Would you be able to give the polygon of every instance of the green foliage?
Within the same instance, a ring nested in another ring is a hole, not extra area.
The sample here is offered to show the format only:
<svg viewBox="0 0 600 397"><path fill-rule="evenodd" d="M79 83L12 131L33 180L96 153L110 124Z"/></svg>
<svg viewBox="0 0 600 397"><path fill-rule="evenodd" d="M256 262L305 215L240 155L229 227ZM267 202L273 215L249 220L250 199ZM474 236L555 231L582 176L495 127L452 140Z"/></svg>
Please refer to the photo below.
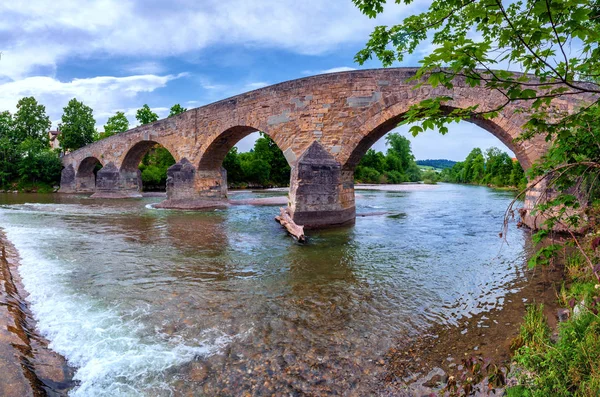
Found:
<svg viewBox="0 0 600 397"><path fill-rule="evenodd" d="M258 186L268 186L269 182L270 174L270 168L269 164L266 160L259 158L253 157L242 162L242 169L247 180L251 185Z"/></svg>
<svg viewBox="0 0 600 397"><path fill-rule="evenodd" d="M512 2L499 0L489 1L434 0L426 11L407 17L397 25L376 27L365 47L354 59L362 64L376 55L386 67L403 60L406 54L412 54L421 43L430 41L435 49L420 61L421 65L414 79L421 85L442 86L451 89L458 79L470 86L482 86L501 93L506 101L492 109L479 110L479 106L450 110L443 105L454 98L444 96L428 99L410 108L403 123L420 123L410 128L414 134L429 129L439 128L442 133L447 132L447 124L476 116L487 118L495 117L500 110L512 102L529 101L534 109L527 124L535 132L545 133L543 126L557 121L546 117L553 99L576 92L600 92L598 85L600 26L598 19L600 7L595 0L531 0ZM383 11L386 0L353 0L359 9L372 18ZM518 65L536 78L511 72L510 65ZM396 3L410 4L413 0L400 0ZM586 85L577 80L584 80L593 84ZM500 64L507 65L504 69L499 69Z"/></svg>
<svg viewBox="0 0 600 397"><path fill-rule="evenodd" d="M435 171L431 170L427 170L422 174L423 182L427 184L435 184L439 181L440 177L438 173Z"/></svg>
<svg viewBox="0 0 600 397"><path fill-rule="evenodd" d="M157 121L159 118L157 114L153 112L147 104L144 104L142 108L138 109L136 113L136 118L140 124L141 125L148 124Z"/></svg>
<svg viewBox="0 0 600 397"><path fill-rule="evenodd" d="M17 111L14 116L12 122L12 129L11 138L13 144L17 144L27 139L38 141L43 145L46 145L48 141L48 131L51 125L50 119L45 112L45 106L38 104L37 100L33 97L24 97L17 102ZM5 118L7 112L5 112Z"/></svg>
<svg viewBox="0 0 600 397"><path fill-rule="evenodd" d="M358 166L355 172L355 180L365 183L379 183L380 178L382 174L374 168L366 166ZM396 180L400 179L400 182L391 182L394 183L401 183L403 178L401 174L395 173L393 177L388 178L388 182L392 179Z"/></svg>
<svg viewBox="0 0 600 397"><path fill-rule="evenodd" d="M27 181L35 183L40 182L44 184L55 184L60 180L60 176L62 169L62 163L56 152L34 146L24 150L24 154L18 164L18 171L21 181ZM27 147L26 143L24 146Z"/></svg>
<svg viewBox="0 0 600 397"><path fill-rule="evenodd" d="M411 145L409 140L397 133L391 133L386 136L386 143L390 146L386 154L369 149L362 158L355 170L354 177L357 182L368 183L391 183L416 182L422 179L421 172L414 159L411 149Z"/></svg>
<svg viewBox="0 0 600 397"><path fill-rule="evenodd" d="M530 377L522 379L520 389L524 395L539 396L596 396L600 394L600 319L597 314L587 310L565 322L560 324L558 342L552 342L549 337L550 333L541 307L529 306L518 340L519 347L514 358L517 362L532 373ZM524 393L525 389L529 394Z"/></svg>
<svg viewBox="0 0 600 397"><path fill-rule="evenodd" d="M148 151L143 158L139 166L141 173L143 188L146 191L164 191L166 187L167 171L169 167L175 164L175 160L169 151L160 145L156 145Z"/></svg>
<svg viewBox="0 0 600 397"><path fill-rule="evenodd" d="M282 152L273 140L267 135L261 132L261 136L255 143L254 149L253 151L255 158L260 159L267 163L269 170L267 180L274 185L281 186L287 186L289 183L291 169Z"/></svg>
<svg viewBox="0 0 600 397"><path fill-rule="evenodd" d="M129 128L129 122L123 111L117 111L115 115L110 117L107 122L104 126L104 132L100 133L98 138L103 139L121 132L127 131Z"/></svg>
<svg viewBox="0 0 600 397"><path fill-rule="evenodd" d="M67 106L63 108L64 110L59 128L60 132L58 136L62 149L66 151L72 151L78 149L91 143L95 140L96 133L95 126L95 121L92 109L74 98L69 101Z"/></svg>
<svg viewBox="0 0 600 397"><path fill-rule="evenodd" d="M275 186L287 186L289 183L291 170L283 154L277 145L268 135L261 133L259 138L256 140L253 150L247 153L238 153L237 148L232 148L227 154L223 162L223 166L227 171L228 184L231 186L258 186L262 187Z"/></svg>
<svg viewBox="0 0 600 397"><path fill-rule="evenodd" d="M180 104L175 104L170 108L170 112L168 116L169 117L175 116L176 115L187 111L187 108L183 108Z"/></svg>
<svg viewBox="0 0 600 397"><path fill-rule="evenodd" d="M20 100L17 106L18 110L13 117L8 111L0 112L0 187L11 189L25 188L31 190L38 190L42 187L49 189L59 183L62 164L57 152L51 150L48 146L47 134L51 124L48 117L45 113L45 107L37 102L32 96Z"/></svg>
<svg viewBox="0 0 600 397"><path fill-rule="evenodd" d="M508 154L494 147L488 149L484 154L481 149L476 148L471 151L464 162L455 163L452 168L442 170L440 176L442 181L454 183L464 183L488 185L498 187L524 187L527 182L522 168L518 161L513 161Z"/></svg>

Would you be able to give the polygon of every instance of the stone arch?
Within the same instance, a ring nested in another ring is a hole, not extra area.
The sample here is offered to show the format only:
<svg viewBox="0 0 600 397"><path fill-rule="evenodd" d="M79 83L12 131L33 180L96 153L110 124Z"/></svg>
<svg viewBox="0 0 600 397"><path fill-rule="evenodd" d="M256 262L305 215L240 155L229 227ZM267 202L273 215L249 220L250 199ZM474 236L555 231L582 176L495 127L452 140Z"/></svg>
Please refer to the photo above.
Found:
<svg viewBox="0 0 600 397"><path fill-rule="evenodd" d="M280 143L275 136L263 127L257 127L250 125L242 124L238 124L228 128L217 134L209 141L206 147L201 153L197 166L195 180L195 186L198 190L203 198L211 198L216 199L227 197L227 175L226 171L222 166L224 160L228 152L243 138L255 132L261 131L268 135L276 144L281 149ZM187 175L174 173L170 179L171 181L190 179ZM189 169L189 165L184 164L183 159L180 166ZM286 161L291 165L288 157L286 155Z"/></svg>
<svg viewBox="0 0 600 397"><path fill-rule="evenodd" d="M369 148L399 124L412 103L396 103L376 113L360 126L356 126L357 133L353 136L358 138L350 145L352 149L341 166L344 173L353 172L360 161ZM465 121L475 124L496 137L513 152L524 169L528 169L539 156L527 150L527 146L522 143L514 141L520 133L523 122L519 116L513 114L511 118L502 114L494 119L472 118ZM449 106L443 107L448 113L455 109L475 105L475 100L470 99L461 106ZM536 146L546 146L542 138L541 142L536 142Z"/></svg>
<svg viewBox="0 0 600 397"><path fill-rule="evenodd" d="M165 148L175 160L174 152L157 140L143 140L137 142L131 146L123 158L120 166L119 173L120 184L122 189L140 193L143 187L142 176L139 166L143 158L153 147L160 146Z"/></svg>
<svg viewBox="0 0 600 397"><path fill-rule="evenodd" d="M203 152L198 165L198 171L206 171L220 169L227 154L240 140L249 135L260 130L254 127L245 125L236 125L225 130L217 136L211 141Z"/></svg>
<svg viewBox="0 0 600 397"><path fill-rule="evenodd" d="M159 145L166 149L175 159L177 161L176 155L176 151L173 150L159 141L157 140L143 140L137 142L130 147L127 151L121 163L120 170L123 171L128 171L132 172L138 170L139 165L145 155L149 150L157 145Z"/></svg>
<svg viewBox="0 0 600 397"><path fill-rule="evenodd" d="M76 172L75 177L76 190L80 192L95 192L96 186L96 166L98 165L105 166L97 157L93 156L88 156L80 162Z"/></svg>

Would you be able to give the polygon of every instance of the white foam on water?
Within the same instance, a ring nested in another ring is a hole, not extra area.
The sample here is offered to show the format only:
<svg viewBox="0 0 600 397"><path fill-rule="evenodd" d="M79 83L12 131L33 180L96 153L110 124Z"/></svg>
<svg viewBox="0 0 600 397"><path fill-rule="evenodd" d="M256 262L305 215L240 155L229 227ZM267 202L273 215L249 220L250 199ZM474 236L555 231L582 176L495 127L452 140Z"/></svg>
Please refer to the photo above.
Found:
<svg viewBox="0 0 600 397"><path fill-rule="evenodd" d="M50 214L76 216L97 217L102 217L108 215L119 215L125 213L122 209L91 205L85 206L77 204L36 203L24 203L22 204L8 204L0 205L1 210L9 210L15 213L40 214Z"/></svg>
<svg viewBox="0 0 600 397"><path fill-rule="evenodd" d="M165 211L169 209L163 208L157 208L154 206L158 203L150 203L143 206L147 209L157 211Z"/></svg>
<svg viewBox="0 0 600 397"><path fill-rule="evenodd" d="M42 247L35 243L45 236L63 234L67 237L69 232L51 228L37 229L12 225L8 222L2 222L8 239L13 243L19 252L21 259L19 270L25 288L29 294L28 299L40 333L50 341L50 347L67 358L70 364L76 367L75 380L80 382L79 386L70 392L70 396L101 396L176 395L169 386L165 371L196 359L217 353L231 341L230 337L216 330L207 331L206 336L185 345L180 339L148 331L136 317L146 313L118 313L118 308L109 308L83 294L77 293L67 285L70 269L58 259L50 259L44 256Z"/></svg>

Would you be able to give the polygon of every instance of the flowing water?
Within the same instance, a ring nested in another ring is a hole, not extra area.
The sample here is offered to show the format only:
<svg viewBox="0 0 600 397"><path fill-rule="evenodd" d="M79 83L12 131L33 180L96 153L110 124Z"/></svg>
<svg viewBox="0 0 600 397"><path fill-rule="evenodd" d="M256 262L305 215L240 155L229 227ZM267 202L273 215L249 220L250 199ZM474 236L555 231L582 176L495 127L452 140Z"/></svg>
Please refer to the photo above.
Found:
<svg viewBox="0 0 600 397"><path fill-rule="evenodd" d="M528 244L526 233L511 226L507 245L498 237L504 212L513 194L481 187L442 184L433 189L402 191L357 191L357 213L379 213L373 216L359 216L354 227L310 232L308 245L297 245L273 219L278 207L242 205L202 212L155 210L151 206L161 198L130 200L93 200L84 196L0 194L0 223L22 257L20 271L40 332L50 340L52 348L65 356L77 369L75 377L79 384L69 393L74 396L163 395L321 394L332 393L363 395L376 392L381 358L397 340L423 332L434 324L452 326L466 317L500 307L522 275ZM283 192L246 192L235 194L237 200L279 195Z"/></svg>

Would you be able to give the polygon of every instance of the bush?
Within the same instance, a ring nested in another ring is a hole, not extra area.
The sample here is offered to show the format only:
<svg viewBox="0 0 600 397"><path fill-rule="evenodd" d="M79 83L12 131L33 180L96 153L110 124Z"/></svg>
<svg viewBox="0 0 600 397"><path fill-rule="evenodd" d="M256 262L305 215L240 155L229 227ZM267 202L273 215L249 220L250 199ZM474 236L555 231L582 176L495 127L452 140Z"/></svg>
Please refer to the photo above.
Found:
<svg viewBox="0 0 600 397"><path fill-rule="evenodd" d="M422 174L423 182L427 184L436 184L439 180L440 177L438 173L432 170L427 170Z"/></svg>
<svg viewBox="0 0 600 397"><path fill-rule="evenodd" d="M356 171L356 179L361 182L366 183L379 183L380 173L376 170L369 167L358 167Z"/></svg>
<svg viewBox="0 0 600 397"><path fill-rule="evenodd" d="M159 189L165 186L166 182L166 174L162 168L155 165L141 166L141 176L143 185L146 190L150 190Z"/></svg>
<svg viewBox="0 0 600 397"><path fill-rule="evenodd" d="M39 182L46 184L54 185L59 184L62 167L61 161L56 152L46 149L42 150L33 150L25 154L19 161L18 170L21 182L29 182L34 183Z"/></svg>
<svg viewBox="0 0 600 397"><path fill-rule="evenodd" d="M402 183L406 181L406 177L400 172L396 171L387 171L387 176L389 183L397 184Z"/></svg>
<svg viewBox="0 0 600 397"><path fill-rule="evenodd" d="M515 394L516 390L511 391L511 395L552 396L600 396L600 320L597 314L584 309L582 313L568 321L560 324L558 342L554 343L550 340L550 332L543 314L543 306L529 306L517 343L519 347L514 358L521 365L532 372L532 376L524 381L520 388L528 393Z"/></svg>

